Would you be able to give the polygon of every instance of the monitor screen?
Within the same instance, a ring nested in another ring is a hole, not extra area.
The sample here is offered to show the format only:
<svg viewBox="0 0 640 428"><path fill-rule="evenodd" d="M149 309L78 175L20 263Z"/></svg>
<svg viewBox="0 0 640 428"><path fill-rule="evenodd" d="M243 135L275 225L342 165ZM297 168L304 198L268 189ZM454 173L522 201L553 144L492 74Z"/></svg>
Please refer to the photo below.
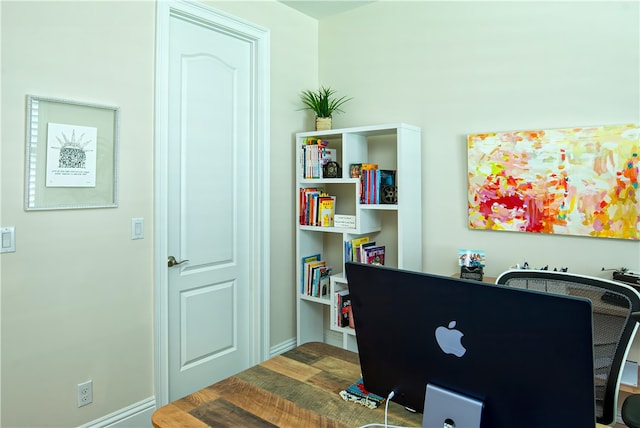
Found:
<svg viewBox="0 0 640 428"><path fill-rule="evenodd" d="M562 296L380 266L346 263L346 270L364 386L369 391L385 397L394 392L393 401L420 412L424 409L426 388L429 384L482 403L481 426L489 428L595 427L594 381L591 301L586 299Z"/></svg>

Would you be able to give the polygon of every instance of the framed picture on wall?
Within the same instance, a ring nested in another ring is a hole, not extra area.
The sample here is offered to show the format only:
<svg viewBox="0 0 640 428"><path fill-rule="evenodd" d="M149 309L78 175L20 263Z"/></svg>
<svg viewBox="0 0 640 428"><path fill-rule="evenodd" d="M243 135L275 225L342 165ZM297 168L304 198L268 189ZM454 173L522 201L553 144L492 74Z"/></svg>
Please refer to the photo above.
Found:
<svg viewBox="0 0 640 428"><path fill-rule="evenodd" d="M27 111L25 189L25 210L43 210L117 207L117 167L119 119L119 107L27 95Z"/></svg>
<svg viewBox="0 0 640 428"><path fill-rule="evenodd" d="M475 229L640 240L638 217L640 210L640 200L637 196L640 173L640 126L636 124L598 126L482 133L468 135L468 199L469 227Z"/></svg>

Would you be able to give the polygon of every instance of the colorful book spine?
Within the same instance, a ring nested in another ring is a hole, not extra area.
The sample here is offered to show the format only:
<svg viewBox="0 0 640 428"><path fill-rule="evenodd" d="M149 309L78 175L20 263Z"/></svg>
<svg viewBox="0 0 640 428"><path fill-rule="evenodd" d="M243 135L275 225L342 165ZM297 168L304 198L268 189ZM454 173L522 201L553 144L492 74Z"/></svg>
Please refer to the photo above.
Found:
<svg viewBox="0 0 640 428"><path fill-rule="evenodd" d="M334 227L335 205L335 196L324 196L319 198L319 226L324 227Z"/></svg>
<svg viewBox="0 0 640 428"><path fill-rule="evenodd" d="M301 294L304 294L305 290L305 275L307 264L313 262L317 261L321 259L321 255L320 253L312 255L303 257L302 260L301 268L300 283L300 290Z"/></svg>

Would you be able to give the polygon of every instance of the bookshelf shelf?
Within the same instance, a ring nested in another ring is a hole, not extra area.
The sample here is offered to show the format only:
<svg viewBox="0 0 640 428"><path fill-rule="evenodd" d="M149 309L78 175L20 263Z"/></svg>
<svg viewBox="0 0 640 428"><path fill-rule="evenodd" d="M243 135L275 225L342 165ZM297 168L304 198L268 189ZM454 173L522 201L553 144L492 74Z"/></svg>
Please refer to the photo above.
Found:
<svg viewBox="0 0 640 428"><path fill-rule="evenodd" d="M299 225L300 230L320 232L346 233L356 233L361 234L372 233L381 231L381 227L373 227L357 229L355 228L326 227L316 226L307 226Z"/></svg>
<svg viewBox="0 0 640 428"><path fill-rule="evenodd" d="M361 206L361 210L374 210L393 211L397 211L398 209L398 205L396 204L364 204L362 205Z"/></svg>
<svg viewBox="0 0 640 428"><path fill-rule="evenodd" d="M328 298L322 298L304 295L305 294L300 294L300 298L308 301L317 303L325 305L330 305L332 304L331 300L327 297Z"/></svg>
<svg viewBox="0 0 640 428"><path fill-rule="evenodd" d="M343 273L345 260L349 257L344 243L360 238L366 237L385 247L385 265L393 267L422 271L422 261L421 138L420 127L399 123L319 131L296 133L296 185L298 190L296 208L297 227L296 238L296 261L298 282L295 286L297 307L297 345L312 341L328 342L352 350L356 350L355 329L338 326L337 293L349 287ZM397 204L361 204L362 183L360 178L351 176L351 165L364 163L377 164L380 170L395 171L395 179L400 195ZM305 192L312 192L312 188L320 194L325 193L335 197L334 205L335 215L347 216L353 227L319 226L307 224L310 211ZM326 150L342 168L342 176L327 178L309 178L304 175L318 177L318 169L309 174L307 139L322 139ZM313 286L313 269L302 261L317 255L324 262L323 266L332 268L328 288L318 284ZM325 296L318 296L323 289L327 289Z"/></svg>
<svg viewBox="0 0 640 428"><path fill-rule="evenodd" d="M355 178L344 178L346 179L338 178L326 178L322 179L301 179L299 184L329 184L333 183L344 184L352 183L355 184L359 184L359 179Z"/></svg>

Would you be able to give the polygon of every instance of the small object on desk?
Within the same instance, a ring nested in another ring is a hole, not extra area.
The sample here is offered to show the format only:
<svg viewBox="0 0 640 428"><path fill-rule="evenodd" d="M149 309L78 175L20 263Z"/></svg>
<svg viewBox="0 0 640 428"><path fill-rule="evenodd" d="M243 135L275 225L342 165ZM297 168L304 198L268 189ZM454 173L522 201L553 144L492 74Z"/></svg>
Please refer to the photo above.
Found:
<svg viewBox="0 0 640 428"><path fill-rule="evenodd" d="M458 252L458 264L460 267L460 278L479 281L483 281L483 270L486 263L486 256L484 250L476 250L460 249Z"/></svg>
<svg viewBox="0 0 640 428"><path fill-rule="evenodd" d="M622 282L624 282L636 287L640 286L640 275L630 272L627 270L623 272L621 271L614 271L612 275L613 279Z"/></svg>
<svg viewBox="0 0 640 428"><path fill-rule="evenodd" d="M461 266L460 278L474 280L479 281L483 281L483 267L471 267Z"/></svg>
<svg viewBox="0 0 640 428"><path fill-rule="evenodd" d="M377 408L384 400L384 398L368 391L364 388L363 379L361 378L349 386L344 390L340 391L339 395L346 401L352 401L372 409Z"/></svg>
<svg viewBox="0 0 640 428"><path fill-rule="evenodd" d="M610 303L610 304L621 307L628 308L630 304L629 300L624 296L616 293L610 292L605 292L600 299L604 302Z"/></svg>

